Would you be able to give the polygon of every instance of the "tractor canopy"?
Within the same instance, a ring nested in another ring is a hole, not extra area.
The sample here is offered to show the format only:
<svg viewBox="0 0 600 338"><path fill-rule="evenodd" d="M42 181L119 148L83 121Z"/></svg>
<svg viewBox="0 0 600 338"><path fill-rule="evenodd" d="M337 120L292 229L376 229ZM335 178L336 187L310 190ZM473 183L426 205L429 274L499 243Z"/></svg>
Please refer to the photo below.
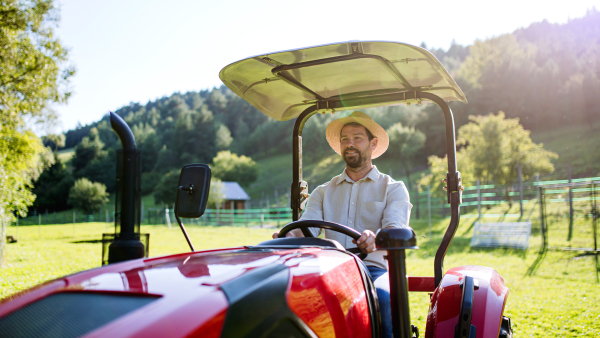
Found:
<svg viewBox="0 0 600 338"><path fill-rule="evenodd" d="M416 98L418 93L431 93L446 101L456 101L467 102L466 97L451 76L433 54L422 48L404 43L377 41L350 41L266 54L247 58L230 64L221 70L220 78L230 89L266 115L276 120L283 121L298 117L308 106L316 104L319 110L347 110L414 102L421 103ZM407 93L414 94L410 96L397 95Z"/></svg>

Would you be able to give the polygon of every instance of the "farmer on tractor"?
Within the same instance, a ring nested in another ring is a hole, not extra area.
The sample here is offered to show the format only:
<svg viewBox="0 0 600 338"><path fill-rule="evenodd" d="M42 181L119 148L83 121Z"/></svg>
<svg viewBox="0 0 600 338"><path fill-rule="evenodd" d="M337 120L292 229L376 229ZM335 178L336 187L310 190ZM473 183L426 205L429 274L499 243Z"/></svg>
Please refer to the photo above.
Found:
<svg viewBox="0 0 600 338"><path fill-rule="evenodd" d="M383 251L375 251L375 239L378 232L385 228L409 228L410 211L412 207L406 187L401 181L394 181L390 176L380 173L372 163L372 159L379 157L388 149L389 138L385 130L364 113L355 110L349 117L338 119L330 123L326 130L326 137L332 149L342 156L346 164L344 172L326 183L317 187L310 196L305 210L300 220L320 220L344 224L361 232L361 237L356 241L335 231L325 230L325 237L339 242L346 248L357 246L364 253L368 254L364 261L373 280L377 291L382 319L384 337L392 337L392 330L389 288L389 279ZM303 237L302 230L296 229L288 233L286 237ZM319 235L320 229L311 228L314 238ZM277 238L278 233L274 233L272 238Z"/></svg>

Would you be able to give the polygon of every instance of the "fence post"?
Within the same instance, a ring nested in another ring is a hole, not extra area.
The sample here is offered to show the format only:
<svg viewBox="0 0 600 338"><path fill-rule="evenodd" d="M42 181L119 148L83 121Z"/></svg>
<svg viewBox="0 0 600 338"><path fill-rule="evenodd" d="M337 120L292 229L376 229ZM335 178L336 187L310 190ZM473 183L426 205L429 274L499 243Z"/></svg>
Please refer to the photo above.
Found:
<svg viewBox="0 0 600 338"><path fill-rule="evenodd" d="M540 205L540 229L542 232L542 251L546 250L547 243L546 234L546 230L544 214L545 205L544 201L545 199L543 189L540 184L539 186L538 184L538 194L540 197L539 203Z"/></svg>
<svg viewBox="0 0 600 338"><path fill-rule="evenodd" d="M232 226L233 226L235 222L234 215L235 210L234 205L234 201L232 200L230 201L231 207L230 206L231 212L231 220Z"/></svg>
<svg viewBox="0 0 600 338"><path fill-rule="evenodd" d="M520 203L520 215L522 218L523 214L523 188L522 171L522 167L520 163L518 165L518 177L519 183Z"/></svg>
<svg viewBox="0 0 600 338"><path fill-rule="evenodd" d="M171 229L171 224L169 214L169 209L167 208L165 208L165 219L169 229Z"/></svg>
<svg viewBox="0 0 600 338"><path fill-rule="evenodd" d="M573 201L572 188L573 187L569 186L569 223L568 240L569 242L572 238L573 226L573 212L574 214L573 207ZM569 162L568 167L568 180L569 184L572 183L572 174L571 165Z"/></svg>
<svg viewBox="0 0 600 338"><path fill-rule="evenodd" d="M420 215L419 200L420 200L419 189L418 185L416 185L416 217L418 220Z"/></svg>
<svg viewBox="0 0 600 338"><path fill-rule="evenodd" d="M217 203L216 206L216 223L217 227L219 224L220 213L219 215L220 208L220 203Z"/></svg>
<svg viewBox="0 0 600 338"><path fill-rule="evenodd" d="M430 185L429 185L427 191L427 195L428 211L428 215L429 233L429 237L431 241L431 198Z"/></svg>
<svg viewBox="0 0 600 338"><path fill-rule="evenodd" d="M596 197L596 187L595 183L597 182L592 181L592 200L593 204L592 209L593 224L594 242L594 249L597 253L597 227L598 213Z"/></svg>
<svg viewBox="0 0 600 338"><path fill-rule="evenodd" d="M477 179L477 193L478 211L478 221L481 222L481 196L480 181L481 180Z"/></svg>
<svg viewBox="0 0 600 338"><path fill-rule="evenodd" d="M275 190L274 192L276 205L277 211L277 226L279 229L280 223L280 215L278 193L276 189Z"/></svg>
<svg viewBox="0 0 600 338"><path fill-rule="evenodd" d="M41 213L39 213L38 216L39 220L38 218L38 236L40 240L41 238Z"/></svg>

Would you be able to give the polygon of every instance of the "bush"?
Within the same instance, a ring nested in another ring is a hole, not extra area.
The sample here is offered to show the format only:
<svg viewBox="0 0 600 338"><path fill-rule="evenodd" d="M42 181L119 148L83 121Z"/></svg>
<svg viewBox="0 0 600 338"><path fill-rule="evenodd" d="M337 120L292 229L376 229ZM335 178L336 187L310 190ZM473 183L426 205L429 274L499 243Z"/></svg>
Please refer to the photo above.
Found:
<svg viewBox="0 0 600 338"><path fill-rule="evenodd" d="M256 162L249 157L243 155L239 156L229 151L220 151L213 160L212 170L212 174L214 177L223 181L227 181L238 182L242 187L247 187L257 179L258 173L258 168Z"/></svg>
<svg viewBox="0 0 600 338"><path fill-rule="evenodd" d="M83 178L76 180L69 193L68 203L72 206L82 211L86 214L90 214L99 211L108 201L108 194L106 191L106 186L100 183L92 182L86 178Z"/></svg>

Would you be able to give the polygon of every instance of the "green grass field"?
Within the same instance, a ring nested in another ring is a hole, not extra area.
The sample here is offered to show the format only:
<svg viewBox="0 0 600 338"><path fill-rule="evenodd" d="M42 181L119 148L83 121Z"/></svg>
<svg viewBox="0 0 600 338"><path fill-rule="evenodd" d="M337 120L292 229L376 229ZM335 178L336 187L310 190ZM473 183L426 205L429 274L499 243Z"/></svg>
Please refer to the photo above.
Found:
<svg viewBox="0 0 600 338"><path fill-rule="evenodd" d="M446 257L445 269L462 265L480 265L494 267L503 277L510 290L506 314L512 318L515 332L518 337L600 337L600 296L595 256L581 255L575 252L548 251L540 255L539 250L541 240L537 220L533 219L534 229L528 250L470 248L474 218L464 218ZM42 282L79 271L100 266L101 256L100 233L113 231L112 224L100 223L80 223L74 224L18 227L19 243L8 245L7 267L0 269L0 297L4 297ZM220 227L206 227L190 226L188 230L196 247L202 249L251 245L270 238L273 229L262 229L224 226ZM422 219L410 221L417 234L420 250L409 250L407 262L409 275L432 276L434 256L449 219L434 220L432 227L432 237L428 237L428 222ZM187 251L187 245L179 229L175 227L170 229L165 226L143 226L141 231L150 233L150 256L157 256ZM411 318L423 331L427 314L428 294L411 293ZM578 218L576 229L579 236L587 237L583 230L589 222L584 218ZM565 223L556 221L552 227L556 229L564 229ZM515 213L518 206L514 205L512 210L502 210L507 213ZM15 234L15 227L10 227L7 234ZM490 209L488 213L499 213L499 209ZM562 241L564 230L559 235ZM585 243L591 243L588 237Z"/></svg>

